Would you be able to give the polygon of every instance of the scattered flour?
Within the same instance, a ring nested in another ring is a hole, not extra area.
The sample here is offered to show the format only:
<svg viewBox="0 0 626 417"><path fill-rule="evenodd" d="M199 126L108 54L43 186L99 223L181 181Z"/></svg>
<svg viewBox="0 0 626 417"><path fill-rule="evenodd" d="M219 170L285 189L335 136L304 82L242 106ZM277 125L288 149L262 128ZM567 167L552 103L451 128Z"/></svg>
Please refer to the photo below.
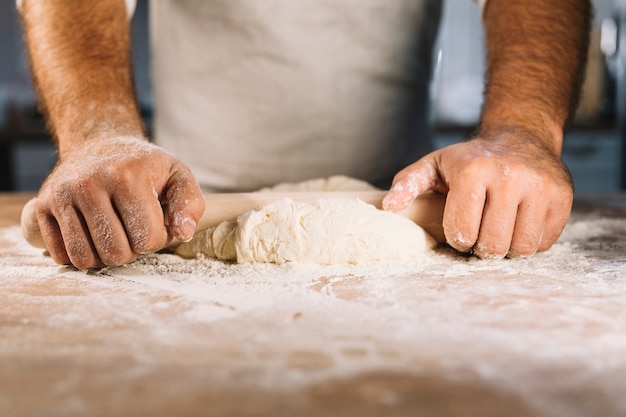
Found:
<svg viewBox="0 0 626 417"><path fill-rule="evenodd" d="M608 398L616 410L613 415L624 415L623 385L626 372L626 238L626 222L621 218L575 213L559 241L548 251L527 259L481 260L441 246L418 260L410 260L333 265L245 263L224 262L201 254L190 260L168 253L146 255L123 267L84 272L58 266L22 240L19 226L0 229L2 279L0 283L0 311L7 329L22 325L21 330L48 329L88 341L45 345L53 353L73 355L94 346L134 357L142 371L162 363L163 357L194 361L194 369L214 369L223 373L225 382L233 374L265 387L286 389L378 370L427 374L432 372L456 378L476 374L481 382L516 395L552 416L612 415L594 409L594 402L572 401L572 393L582 393L585 399ZM325 367L309 365L308 358L324 360Z"/></svg>

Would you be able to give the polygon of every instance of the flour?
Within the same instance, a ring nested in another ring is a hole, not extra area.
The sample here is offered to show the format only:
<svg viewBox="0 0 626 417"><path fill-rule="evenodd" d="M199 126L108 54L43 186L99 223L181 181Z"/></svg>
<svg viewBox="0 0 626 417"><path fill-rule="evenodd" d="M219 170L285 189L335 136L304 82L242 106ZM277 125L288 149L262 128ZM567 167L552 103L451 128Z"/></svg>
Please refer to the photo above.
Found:
<svg viewBox="0 0 626 417"><path fill-rule="evenodd" d="M548 277L553 281L575 282L578 286L592 288L596 292L606 287L598 285L598 281L615 274L622 277L626 276L626 225L622 218L606 218L593 215L581 216L574 215L557 243L548 251L526 259L482 260L472 256L462 255L448 247L442 247L427 253L418 260L401 260L350 265L318 265L291 263L279 265L258 263L238 264L216 260L201 254L190 260L168 253L144 255L122 268L142 276L159 276L172 283L172 288L179 283L196 283L225 286L233 290L246 292L259 287L274 288L274 283L280 283L281 288L291 294L306 294L308 286L328 277L359 277L365 286L405 277L416 280L448 279L451 283L462 277L474 277L478 290L483 289L481 282L491 276L504 280L510 277ZM59 273L85 275L81 272L57 266L39 250L31 248L22 238L20 228L16 226L0 230L0 239L5 242L2 269L5 275L38 279ZM103 276L116 274L117 268L106 268L95 273ZM209 315L202 320L213 320Z"/></svg>
<svg viewBox="0 0 626 417"><path fill-rule="evenodd" d="M599 268L608 271L615 270L626 271L626 239L607 238L604 242L600 237L626 235L626 223L621 219L573 216L558 242L548 251L523 259L482 260L476 257L461 254L448 247L441 247L427 253L418 259L413 259L350 265L317 265L294 263L280 265L264 264L237 264L216 260L201 254L192 259L185 259L169 254L159 254L145 255L129 265L140 273L166 275L174 279L186 279L190 277L201 280L218 281L224 279L250 283L284 279L287 283L302 284L323 276L361 276L366 278L411 276L416 277L444 277L473 276L478 273L495 273L505 276L526 275L562 277L567 280L572 276L593 276ZM612 247L607 251L607 244Z"/></svg>
<svg viewBox="0 0 626 417"><path fill-rule="evenodd" d="M4 333L3 354L21 358L33 346L45 346L37 360L76 365L86 363L89 352L104 353L123 364L106 372L121 387L137 375L160 375L152 370L165 368L169 373L193 369L195 379L209 386L236 382L237 387L254 385L268 391L290 392L314 384L345 380L374 371L412 375L433 375L480 384L511 393L553 416L625 415L626 403L623 399L626 340L626 222L621 218L575 213L559 241L548 251L526 259L483 260L441 247L427 253L422 259L334 265L248 263L236 264L199 255L190 260L166 253L145 255L126 266L87 272L60 267L22 240L19 227L0 229L1 258L0 307ZM606 398L616 407L613 414L593 408L597 398ZM28 335L17 344L10 345L16 334Z"/></svg>
<svg viewBox="0 0 626 417"><path fill-rule="evenodd" d="M482 260L475 257L460 254L448 247L441 247L426 254L418 260L399 260L387 262L377 262L355 265L310 265L293 263L281 265L265 264L235 264L214 259L200 253L190 260L166 253L144 255L127 266L142 274L166 276L173 280L229 280L251 282L247 279L284 279L288 282L306 282L321 276L336 276L357 275L366 277L411 275L416 276L469 276L476 272L499 271L510 274L578 275L587 271L592 275L599 269L603 271L624 271L626 266L626 222L621 218L603 217L597 214L574 214L558 241L549 251L524 259ZM29 275L36 276L60 270L42 251L33 248L24 241L20 227L0 228L0 236L7 244L3 254L6 269L14 262L19 262L24 266L16 266L15 269L26 270ZM116 268L104 268L101 273L108 273Z"/></svg>

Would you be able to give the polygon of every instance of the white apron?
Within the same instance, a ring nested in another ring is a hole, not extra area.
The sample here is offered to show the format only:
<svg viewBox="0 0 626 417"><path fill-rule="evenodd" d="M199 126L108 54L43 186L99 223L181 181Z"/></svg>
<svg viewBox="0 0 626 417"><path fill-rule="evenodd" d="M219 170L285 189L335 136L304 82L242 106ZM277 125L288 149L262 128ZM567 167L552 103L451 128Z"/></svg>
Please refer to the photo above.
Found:
<svg viewBox="0 0 626 417"><path fill-rule="evenodd" d="M428 134L428 87L431 68L431 50L438 26L441 0L154 0L150 2L153 86L155 105L155 141L191 167L204 190L219 191L252 190L271 185L339 174L354 177L385 187L396 172L431 149Z"/></svg>

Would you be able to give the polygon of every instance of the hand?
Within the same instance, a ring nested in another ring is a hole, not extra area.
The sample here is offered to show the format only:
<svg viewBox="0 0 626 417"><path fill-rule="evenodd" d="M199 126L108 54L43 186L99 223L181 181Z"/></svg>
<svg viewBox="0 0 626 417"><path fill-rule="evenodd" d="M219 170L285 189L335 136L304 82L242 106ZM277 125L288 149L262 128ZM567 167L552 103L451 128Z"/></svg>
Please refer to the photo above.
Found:
<svg viewBox="0 0 626 417"><path fill-rule="evenodd" d="M183 241L191 239L197 222L204 210L204 200L200 189L189 168L162 149L142 139L133 137L122 137L95 143L87 141L75 148L69 149L43 185L37 199L37 216L43 239L53 260L60 264L71 264L80 269L119 265L132 261L140 254L157 251L162 248L173 238Z"/></svg>
<svg viewBox="0 0 626 417"><path fill-rule="evenodd" d="M544 144L538 137L527 131L519 129L508 129L476 137L469 141L453 145L430 154L399 172L394 179L393 184L383 203L383 208L394 211L400 210L411 203L417 195L429 190L447 194L443 223L444 232L449 245L462 252L472 251L481 258L523 257L549 249L559 237L568 220L572 206L573 190L571 175L560 159L557 152Z"/></svg>

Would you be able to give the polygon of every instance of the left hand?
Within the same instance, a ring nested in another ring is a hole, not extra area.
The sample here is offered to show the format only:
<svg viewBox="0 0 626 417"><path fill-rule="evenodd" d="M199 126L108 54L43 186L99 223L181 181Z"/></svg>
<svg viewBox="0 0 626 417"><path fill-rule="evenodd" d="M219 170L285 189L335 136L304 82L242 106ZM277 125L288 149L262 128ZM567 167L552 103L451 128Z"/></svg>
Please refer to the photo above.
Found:
<svg viewBox="0 0 626 417"><path fill-rule="evenodd" d="M569 219L573 197L573 188L571 175L555 150L545 145L538 136L524 129L504 129L497 132L483 134L466 142L455 144L429 154L401 171L395 176L392 186L382 205L386 210L397 211L407 206L420 194L430 190L447 194L443 220L443 226L448 245L462 252L472 252L482 258L524 257L549 249L557 240Z"/></svg>

